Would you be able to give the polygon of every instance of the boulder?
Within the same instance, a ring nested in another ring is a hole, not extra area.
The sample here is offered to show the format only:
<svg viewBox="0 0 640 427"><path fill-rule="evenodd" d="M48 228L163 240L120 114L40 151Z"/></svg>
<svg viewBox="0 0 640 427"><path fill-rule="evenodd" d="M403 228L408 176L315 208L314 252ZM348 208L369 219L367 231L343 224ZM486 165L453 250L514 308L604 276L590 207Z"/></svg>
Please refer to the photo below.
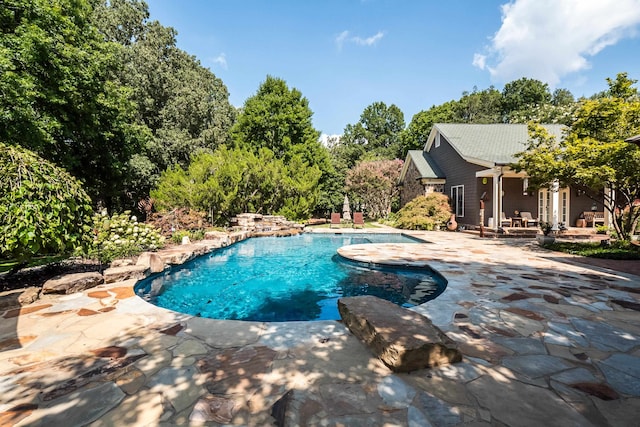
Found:
<svg viewBox="0 0 640 427"><path fill-rule="evenodd" d="M30 304L36 301L39 297L40 291L40 287L29 287L27 288L0 292L0 312L5 310Z"/></svg>
<svg viewBox="0 0 640 427"><path fill-rule="evenodd" d="M112 267L105 270L103 274L105 283L111 283L133 279L139 280L144 278L148 275L149 271L149 267L144 265L131 265L133 266Z"/></svg>
<svg viewBox="0 0 640 427"><path fill-rule="evenodd" d="M183 236L181 240L181 245L187 245L191 244L191 242L189 236Z"/></svg>
<svg viewBox="0 0 640 427"><path fill-rule="evenodd" d="M159 255L164 263L172 265L180 265L198 256L192 250L188 250L192 245L185 245L185 247L177 247L175 248L162 250Z"/></svg>
<svg viewBox="0 0 640 427"><path fill-rule="evenodd" d="M122 259L117 259L113 260L110 264L110 267L118 267L134 265L135 263L133 259L129 258L120 258Z"/></svg>
<svg viewBox="0 0 640 427"><path fill-rule="evenodd" d="M99 272L86 272L84 273L76 273L58 276L45 282L42 289L42 294L50 294L54 293L61 294L70 294L94 287L103 283L104 283L104 278Z"/></svg>
<svg viewBox="0 0 640 427"><path fill-rule="evenodd" d="M161 257L158 254L149 252L143 252L138 258L136 265L141 266L145 266L149 268L149 273L158 273L164 271L165 267L165 264Z"/></svg>
<svg viewBox="0 0 640 427"><path fill-rule="evenodd" d="M438 328L427 318L419 314L396 305L388 301L372 296L359 296L338 299L338 308L344 323L356 337L365 343L376 356L395 372L406 372L458 362L462 360L462 356L455 343Z"/></svg>

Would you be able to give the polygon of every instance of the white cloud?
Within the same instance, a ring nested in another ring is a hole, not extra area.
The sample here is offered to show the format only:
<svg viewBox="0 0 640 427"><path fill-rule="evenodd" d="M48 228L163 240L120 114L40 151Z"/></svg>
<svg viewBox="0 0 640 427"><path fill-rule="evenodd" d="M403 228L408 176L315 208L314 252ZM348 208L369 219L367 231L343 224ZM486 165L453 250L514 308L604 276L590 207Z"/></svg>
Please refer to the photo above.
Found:
<svg viewBox="0 0 640 427"><path fill-rule="evenodd" d="M523 77L535 78L547 83L554 88L565 75L590 68L589 57L594 56L608 46L616 44L619 40L636 35L640 19L640 0L600 0L596 1L576 0L515 0L502 6L502 26L491 39L491 43L484 52L474 54L473 65L481 69L487 69L495 81L506 82Z"/></svg>
<svg viewBox="0 0 640 427"><path fill-rule="evenodd" d="M345 30L338 35L335 39L338 49L342 49L343 44L348 42L363 46L373 46L380 40L384 37L384 32L380 31L375 34L375 35L365 38L358 36L351 36L349 31Z"/></svg>
<svg viewBox="0 0 640 427"><path fill-rule="evenodd" d="M228 67L225 53L222 53L217 56L217 57L213 59L214 64L218 64L219 65L224 69L226 70Z"/></svg>
<svg viewBox="0 0 640 427"><path fill-rule="evenodd" d="M384 33L379 31L379 32L372 36L367 38L362 38L357 36L352 38L353 42L359 45L370 46L375 45L378 41L382 39L384 35Z"/></svg>
<svg viewBox="0 0 640 427"><path fill-rule="evenodd" d="M484 55L476 53L475 55L474 53L473 65L481 69L482 70L484 70L486 66L486 55Z"/></svg>
<svg viewBox="0 0 640 427"><path fill-rule="evenodd" d="M342 49L342 47L345 41L348 39L349 35L349 31L345 30L336 37L335 41L339 49Z"/></svg>

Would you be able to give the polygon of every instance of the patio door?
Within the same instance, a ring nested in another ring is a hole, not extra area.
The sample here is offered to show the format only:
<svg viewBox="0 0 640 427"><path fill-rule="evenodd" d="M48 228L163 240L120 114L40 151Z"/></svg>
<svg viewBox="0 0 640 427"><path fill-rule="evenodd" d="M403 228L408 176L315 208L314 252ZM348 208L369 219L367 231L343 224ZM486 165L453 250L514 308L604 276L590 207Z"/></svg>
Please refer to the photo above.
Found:
<svg viewBox="0 0 640 427"><path fill-rule="evenodd" d="M540 221L553 222L552 192L547 189L541 189L538 193L538 217ZM558 222L563 223L568 227L569 211L569 188L563 188L559 190Z"/></svg>

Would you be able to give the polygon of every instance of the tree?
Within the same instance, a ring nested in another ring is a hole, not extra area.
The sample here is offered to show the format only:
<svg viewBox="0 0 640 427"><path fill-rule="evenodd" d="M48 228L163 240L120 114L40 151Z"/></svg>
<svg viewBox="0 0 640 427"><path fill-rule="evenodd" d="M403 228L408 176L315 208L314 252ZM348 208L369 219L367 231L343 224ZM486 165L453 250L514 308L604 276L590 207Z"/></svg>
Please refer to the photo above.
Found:
<svg viewBox="0 0 640 427"><path fill-rule="evenodd" d="M21 265L37 254L53 254L68 253L74 249L88 245L91 241L92 208L90 198L83 189L83 185L65 171L24 148L4 144L0 142L0 215L0 258L16 258Z"/></svg>
<svg viewBox="0 0 640 427"><path fill-rule="evenodd" d="M553 91L551 102L554 106L566 106L571 105L575 103L575 99L572 93L567 89L559 88Z"/></svg>
<svg viewBox="0 0 640 427"><path fill-rule="evenodd" d="M399 190L396 184L401 172L403 161L397 159L395 160L387 160L365 161L361 162L354 168L348 171L346 183L347 189L352 201L361 205L366 212L369 218L382 218L388 216L391 212L392 206L399 193Z"/></svg>
<svg viewBox="0 0 640 427"><path fill-rule="evenodd" d="M186 207L208 213L212 223L226 225L231 217L243 212L253 212L267 214L281 214L291 219L307 219L315 205L318 194L318 182L322 173L317 166L309 166L301 156L293 156L287 165L282 159L278 159L272 151L264 147L256 153L241 147L230 149L222 146L212 153L204 152L194 157L187 170L178 165L169 169L162 174L157 187L150 193L159 208L165 210L181 207Z"/></svg>
<svg viewBox="0 0 640 427"><path fill-rule="evenodd" d="M3 3L0 33L0 104L0 140L29 148L83 180L87 191L97 200L110 204L116 203L126 176L127 162L133 153L139 151L144 142L144 132L134 121L135 106L130 100L130 91L111 77L116 64L117 49L115 45L104 40L90 21L92 9L87 0L39 0L27 1L9 0Z"/></svg>
<svg viewBox="0 0 640 427"><path fill-rule="evenodd" d="M322 173L319 180L312 180L318 187L319 193L316 198L316 202L323 201L321 206L308 206L312 211L331 209L331 204L343 190L336 187L335 176L336 172L328 151L319 140L320 133L312 126L312 113L307 100L298 89L290 89L284 80L268 75L255 95L247 99L232 131L235 145L246 149L260 155L262 148L266 148L274 154L276 159L281 160L288 173L287 177L300 188L304 184L295 176L306 171L295 171L297 167L316 168ZM297 204L307 204L306 195ZM298 211L295 215L302 215L297 209L291 209L291 212ZM308 190L301 189L302 194L308 194Z"/></svg>
<svg viewBox="0 0 640 427"><path fill-rule="evenodd" d="M409 150L414 150L423 149L427 141L429 135L434 124L439 123L450 123L455 121L454 117L455 115L454 110L457 105L455 101L450 101L438 106L432 106L429 110L421 111L414 115L407 128L402 132L401 137L403 149L401 158L404 158Z"/></svg>
<svg viewBox="0 0 640 427"><path fill-rule="evenodd" d="M537 105L541 105L550 103L552 98L547 84L535 79L530 79L523 77L523 78L507 83L503 89L502 94L502 112L507 122L512 114L523 110L527 110Z"/></svg>
<svg viewBox="0 0 640 427"><path fill-rule="evenodd" d="M517 169L524 169L532 177L530 183L535 186L549 185L556 178L562 186L569 185L581 191L598 203L605 199L605 207L614 219L614 229L622 239L628 239L630 234L637 228L640 212L636 202L640 199L640 147L624 142L627 137L640 134L640 101L637 96L632 96L631 86L636 82L627 78L626 73L620 73L615 81L608 79L610 96L591 100L584 100L576 112L576 117L563 141L556 141L539 125L531 124L529 128L530 142L527 151L520 154ZM609 189L614 190L615 196L611 193ZM616 88L627 88L621 91Z"/></svg>
<svg viewBox="0 0 640 427"><path fill-rule="evenodd" d="M158 21L149 21L148 4L139 0L95 0L96 6L92 19L106 40L119 46L117 58L120 65L116 74L118 81L132 89L132 98L137 106L137 123L147 129L149 134L146 146L129 160L126 191L134 201L145 197L158 180L160 172L177 164L186 169L193 154L205 150L213 151L217 147L230 142L229 131L235 118L235 109L229 104L227 87L208 69L203 67L197 59L176 47L176 32L173 28L162 26Z"/></svg>
<svg viewBox="0 0 640 427"><path fill-rule="evenodd" d="M396 158L402 155L402 145L400 137L405 125L403 112L394 104L388 106L383 102L376 102L366 107L360 117L359 122L354 125L346 125L341 143L347 146L360 146L357 151L366 152L369 158L376 158L391 159Z"/></svg>
<svg viewBox="0 0 640 427"><path fill-rule="evenodd" d="M307 148L311 148L308 159L312 164L326 159L316 159L312 156L317 153L321 147L319 140L320 133L312 127L312 112L309 107L308 102L296 88L289 89L285 81L275 77L267 76L266 80L261 84L256 94L246 100L242 112L238 117L232 131L236 145L245 146L255 151L263 147L267 148L274 152L277 157L286 161L297 151L303 151Z"/></svg>
<svg viewBox="0 0 640 427"><path fill-rule="evenodd" d="M477 123L482 124L499 122L501 114L502 94L492 86L487 89L479 92L475 86L471 93L467 92L463 92L462 98L454 104L454 110L455 114L454 121L465 123Z"/></svg>

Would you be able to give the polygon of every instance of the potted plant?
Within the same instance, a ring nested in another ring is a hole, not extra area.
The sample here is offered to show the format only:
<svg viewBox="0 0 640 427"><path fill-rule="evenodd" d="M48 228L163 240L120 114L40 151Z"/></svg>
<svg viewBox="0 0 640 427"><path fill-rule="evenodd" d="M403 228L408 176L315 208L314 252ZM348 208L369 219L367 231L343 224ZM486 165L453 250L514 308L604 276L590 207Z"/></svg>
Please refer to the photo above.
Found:
<svg viewBox="0 0 640 427"><path fill-rule="evenodd" d="M539 244L542 246L553 243L555 241L555 237L552 233L552 228L553 226L551 222L541 221L539 225L542 232L542 234L536 234L536 238Z"/></svg>

